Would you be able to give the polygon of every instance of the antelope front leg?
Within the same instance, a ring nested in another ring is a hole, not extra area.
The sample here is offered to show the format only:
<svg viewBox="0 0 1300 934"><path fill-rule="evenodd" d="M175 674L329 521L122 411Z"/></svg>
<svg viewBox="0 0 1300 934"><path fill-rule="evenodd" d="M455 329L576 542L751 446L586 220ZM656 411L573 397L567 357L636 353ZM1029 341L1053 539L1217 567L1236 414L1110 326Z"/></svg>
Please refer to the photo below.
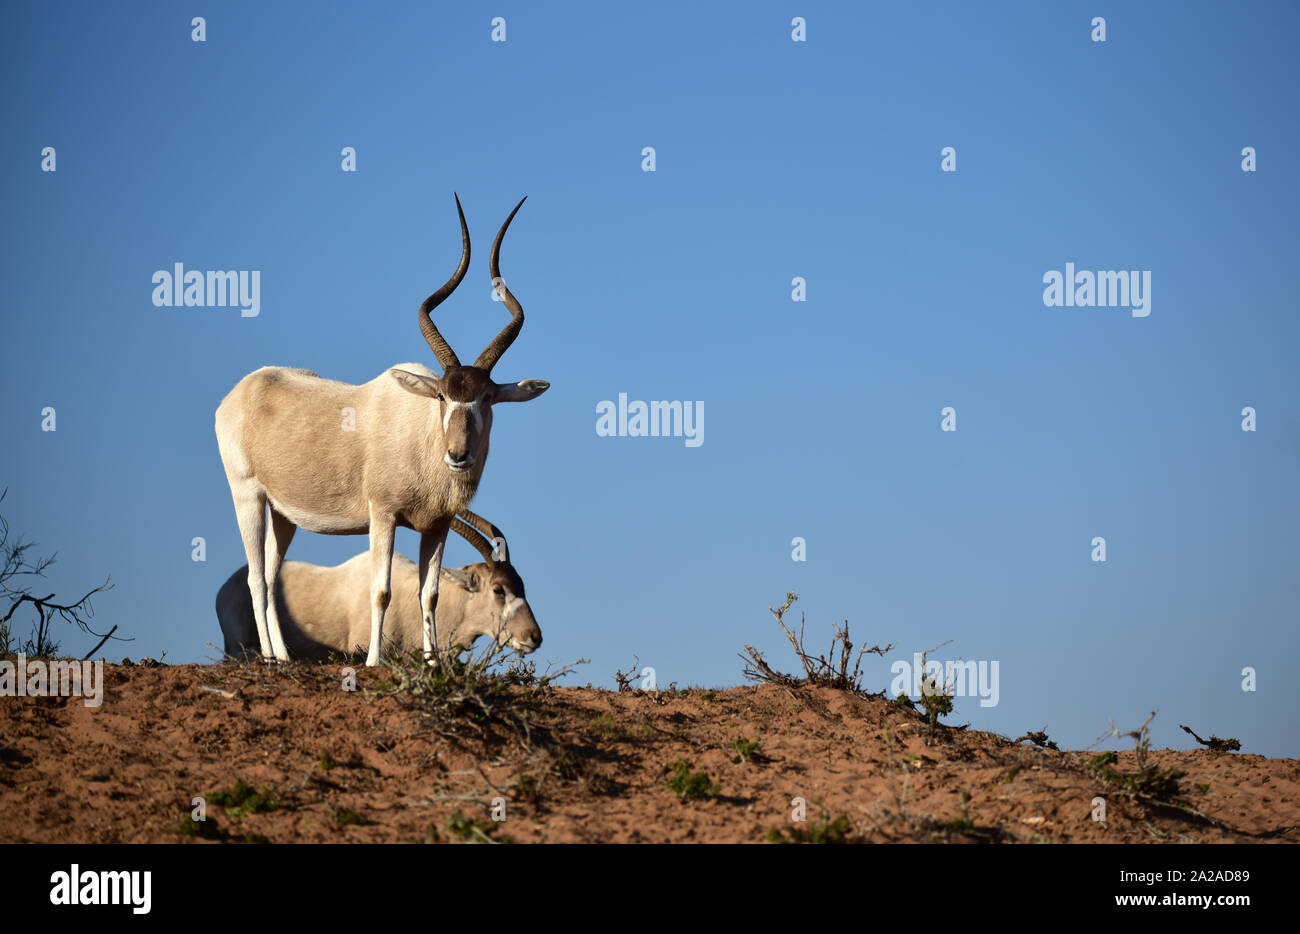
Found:
<svg viewBox="0 0 1300 934"><path fill-rule="evenodd" d="M385 612L390 601L391 567L394 542L395 522L392 516L379 514L371 508L369 536L371 568L371 595L372 615L371 638L365 665L372 667L379 665Z"/></svg>
<svg viewBox="0 0 1300 934"><path fill-rule="evenodd" d="M289 657L284 641L276 604L276 583L284 556L297 528L293 523L271 506L269 511L271 520L267 531L265 553L265 572L267 591L266 608L266 623L272 651L278 661L288 661Z"/></svg>
<svg viewBox="0 0 1300 934"><path fill-rule="evenodd" d="M267 615L268 589L265 574L265 543L267 502L263 493L253 483L246 481L237 483L232 479L231 488L238 522L248 562L248 583L260 645L262 659L266 661L274 660L276 654L268 631Z"/></svg>
<svg viewBox="0 0 1300 934"><path fill-rule="evenodd" d="M429 531L421 535L419 568L420 582L420 601L423 624L423 647L425 659L436 661L435 647L441 648L436 627L436 612L441 566L447 534L450 527L450 517L444 522L438 523Z"/></svg>

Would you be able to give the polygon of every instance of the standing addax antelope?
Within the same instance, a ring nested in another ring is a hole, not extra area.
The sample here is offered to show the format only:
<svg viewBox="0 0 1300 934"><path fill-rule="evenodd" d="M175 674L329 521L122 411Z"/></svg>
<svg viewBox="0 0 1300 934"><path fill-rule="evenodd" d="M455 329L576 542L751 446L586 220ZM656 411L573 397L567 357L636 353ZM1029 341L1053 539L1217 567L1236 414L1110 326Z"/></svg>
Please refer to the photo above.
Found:
<svg viewBox="0 0 1300 934"><path fill-rule="evenodd" d="M463 366L432 320L430 313L454 291L466 274L470 260L470 238L463 210L456 196L464 250L457 271L419 309L419 327L444 372L440 377L419 363L402 364L359 386L325 379L308 370L266 366L241 379L216 411L216 433L248 561L248 582L263 657L288 660L274 601L268 601L296 527L327 534L369 534L371 625L366 665L378 665L385 611L389 603L394 534L398 524L420 532L419 593L425 656L432 654L439 578L445 541L453 517L468 506L476 492L487 456L494 403L531 401L550 387L547 381L534 379L506 385L492 381L492 369L520 332L524 319L522 308L499 275L499 253L504 234L523 203L522 199L499 230L490 253L489 272L512 319L470 366Z"/></svg>

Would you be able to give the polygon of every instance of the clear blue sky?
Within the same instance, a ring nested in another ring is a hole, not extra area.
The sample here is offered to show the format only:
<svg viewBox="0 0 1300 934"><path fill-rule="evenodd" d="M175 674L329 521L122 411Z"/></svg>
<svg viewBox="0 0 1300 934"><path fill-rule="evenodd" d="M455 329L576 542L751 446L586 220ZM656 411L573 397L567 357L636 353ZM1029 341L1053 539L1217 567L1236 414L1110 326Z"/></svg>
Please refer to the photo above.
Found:
<svg viewBox="0 0 1300 934"><path fill-rule="evenodd" d="M517 199L529 195L503 249L502 268L529 317L495 375L553 382L541 399L499 409L477 509L504 527L546 638L541 659L592 659L577 679L606 685L637 656L665 684L738 684L741 645L753 642L786 668L795 664L766 607L797 590L817 649L846 617L861 640L899 642L891 661L951 639L936 657L1000 661L1000 705L959 697L955 720L1016 736L1039 727L1077 748L1115 723L1133 729L1155 708L1157 745L1190 746L1177 724L1241 739L1247 751L1296 756L1300 525L1297 325L1297 7L1292 3L831 5L794 3L608 5L6 4L1 23L4 306L0 476L12 525L61 555L50 585L66 594L112 574L117 589L97 599L98 620L136 638L110 653L183 662L216 657L215 590L244 559L212 427L217 402L246 373L264 364L299 366L358 384L405 360L435 363L415 324L418 303L450 274L460 251L452 191L463 199L477 251L468 279L437 315L444 335L471 360L504 322L485 269L491 237ZM262 312L153 306L151 275L179 261L188 268L260 270ZM1151 316L1114 308L1045 308L1042 275L1066 266L1152 271ZM619 396L705 402L705 440L597 437L596 404ZM366 548L365 538L298 534L289 558L334 564ZM886 687L889 661L872 659L868 686ZM1090 42L1092 16L1107 16L1107 42ZM190 41L192 15L207 17L207 42ZM792 16L807 18L808 42L790 41ZM465 542L453 541L448 563L476 560ZM940 172L942 147L956 147L957 173ZM1241 172L1242 147L1256 147L1259 171ZM507 42L491 42L491 17L507 18ZM340 171L342 147L356 147L358 172ZM1090 560L1092 537L1107 538L1107 563ZM956 407L958 431L940 431L942 407ZM44 146L57 149L57 172L39 171ZM1241 431L1242 407L1257 408L1258 431ZM1258 691L1241 691L1243 667L1258 669ZM44 406L56 407L57 432L40 431ZM806 277L807 302L791 302L793 277ZM207 539L207 562L191 561L193 537ZM791 561L793 537L807 539L807 562ZM644 146L656 147L657 172L641 171Z"/></svg>

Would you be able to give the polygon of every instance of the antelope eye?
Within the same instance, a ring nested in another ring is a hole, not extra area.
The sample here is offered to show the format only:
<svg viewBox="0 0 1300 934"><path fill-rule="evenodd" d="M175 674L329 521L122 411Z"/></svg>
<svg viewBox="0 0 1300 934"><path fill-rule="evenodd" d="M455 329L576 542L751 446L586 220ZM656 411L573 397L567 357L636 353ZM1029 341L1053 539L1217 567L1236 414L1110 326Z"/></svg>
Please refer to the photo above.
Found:
<svg viewBox="0 0 1300 934"><path fill-rule="evenodd" d="M504 597L505 593L503 588L499 586L493 588L493 593L500 597Z"/></svg>
<svg viewBox="0 0 1300 934"><path fill-rule="evenodd" d="M444 394L440 392L437 397L439 402L444 402L445 400Z"/></svg>

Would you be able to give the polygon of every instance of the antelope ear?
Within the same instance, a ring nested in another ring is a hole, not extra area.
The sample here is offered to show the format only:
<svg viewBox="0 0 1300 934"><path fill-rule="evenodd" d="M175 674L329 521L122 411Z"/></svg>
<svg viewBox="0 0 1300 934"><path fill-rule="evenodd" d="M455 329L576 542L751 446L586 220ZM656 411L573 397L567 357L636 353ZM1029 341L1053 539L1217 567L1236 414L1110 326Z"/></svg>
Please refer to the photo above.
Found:
<svg viewBox="0 0 1300 934"><path fill-rule="evenodd" d="M460 569L442 568L440 573L446 578L462 589L472 592L473 589L470 584L464 571Z"/></svg>
<svg viewBox="0 0 1300 934"><path fill-rule="evenodd" d="M435 379L422 375L396 368L391 368L388 372L403 388L415 394L436 398L441 391L439 382Z"/></svg>
<svg viewBox="0 0 1300 934"><path fill-rule="evenodd" d="M551 384L547 381L538 379L523 380L515 384L496 384L493 400L495 402L521 402L533 399L545 392Z"/></svg>

